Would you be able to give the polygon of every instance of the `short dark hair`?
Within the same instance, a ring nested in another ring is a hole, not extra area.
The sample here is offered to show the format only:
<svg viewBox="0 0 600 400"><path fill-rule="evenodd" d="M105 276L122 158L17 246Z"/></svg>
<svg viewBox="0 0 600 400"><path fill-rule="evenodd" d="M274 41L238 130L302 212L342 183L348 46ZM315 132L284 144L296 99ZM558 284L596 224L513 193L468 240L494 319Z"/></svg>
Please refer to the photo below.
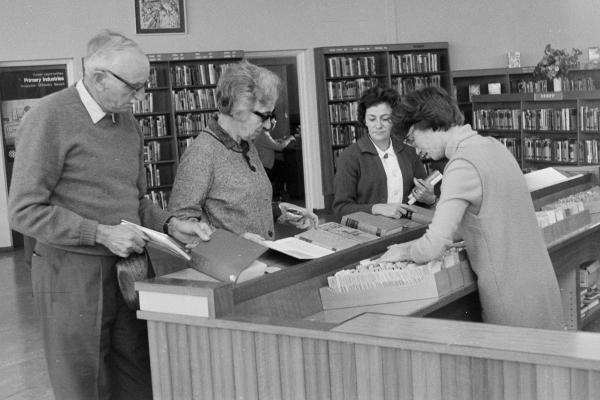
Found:
<svg viewBox="0 0 600 400"><path fill-rule="evenodd" d="M462 125L464 122L464 117L458 107L456 102L442 87L430 86L410 93L404 97L398 106L394 108L392 116L396 129L402 134L406 134L412 125L417 125L418 129L447 130L453 126Z"/></svg>
<svg viewBox="0 0 600 400"><path fill-rule="evenodd" d="M358 120L362 125L366 127L365 120L366 110L371 107L379 104L386 103L393 109L398 105L400 98L398 92L389 88L385 89L377 86L366 90L359 100L357 114L358 112Z"/></svg>

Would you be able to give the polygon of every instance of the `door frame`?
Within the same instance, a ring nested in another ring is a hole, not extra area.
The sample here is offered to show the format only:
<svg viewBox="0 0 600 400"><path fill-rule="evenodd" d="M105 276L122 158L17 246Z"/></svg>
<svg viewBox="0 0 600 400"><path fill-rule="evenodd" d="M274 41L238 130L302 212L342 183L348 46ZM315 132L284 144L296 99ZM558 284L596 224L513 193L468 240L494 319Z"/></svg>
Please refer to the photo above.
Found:
<svg viewBox="0 0 600 400"><path fill-rule="evenodd" d="M254 51L245 51L245 57L250 60L254 58L296 58L300 118L300 122L302 129L302 151L305 201L307 209L324 209L324 198L322 192L319 127L318 122L318 111L316 101L316 87L314 57L313 49L300 49L298 50Z"/></svg>

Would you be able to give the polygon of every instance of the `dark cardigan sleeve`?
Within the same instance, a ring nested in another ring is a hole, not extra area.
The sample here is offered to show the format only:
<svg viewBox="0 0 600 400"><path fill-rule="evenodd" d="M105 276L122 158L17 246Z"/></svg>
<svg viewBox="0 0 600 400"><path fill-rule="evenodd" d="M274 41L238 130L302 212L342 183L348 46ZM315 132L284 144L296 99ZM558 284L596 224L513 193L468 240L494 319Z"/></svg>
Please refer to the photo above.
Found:
<svg viewBox="0 0 600 400"><path fill-rule="evenodd" d="M357 191L358 183L361 174L359 160L359 150L354 144L343 152L338 159L336 174L334 180L334 198L332 206L333 211L336 215L341 216L360 211L371 213L373 204L357 204L358 195Z"/></svg>

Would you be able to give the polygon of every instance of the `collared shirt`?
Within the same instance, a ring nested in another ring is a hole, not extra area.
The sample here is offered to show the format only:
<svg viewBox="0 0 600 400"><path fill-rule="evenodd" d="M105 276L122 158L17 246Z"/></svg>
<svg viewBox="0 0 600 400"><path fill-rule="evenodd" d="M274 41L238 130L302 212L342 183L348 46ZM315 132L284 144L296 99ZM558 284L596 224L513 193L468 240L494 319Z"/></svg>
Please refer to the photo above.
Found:
<svg viewBox="0 0 600 400"><path fill-rule="evenodd" d="M386 151L382 151L378 146L373 143L376 150L381 161L386 174L387 186L387 203L398 203L402 202L403 194L403 177L391 140L390 145Z"/></svg>
<svg viewBox="0 0 600 400"><path fill-rule="evenodd" d="M79 80L76 84L76 88L83 104L90 116L94 124L98 123L102 119L107 115L89 93L82 80Z"/></svg>

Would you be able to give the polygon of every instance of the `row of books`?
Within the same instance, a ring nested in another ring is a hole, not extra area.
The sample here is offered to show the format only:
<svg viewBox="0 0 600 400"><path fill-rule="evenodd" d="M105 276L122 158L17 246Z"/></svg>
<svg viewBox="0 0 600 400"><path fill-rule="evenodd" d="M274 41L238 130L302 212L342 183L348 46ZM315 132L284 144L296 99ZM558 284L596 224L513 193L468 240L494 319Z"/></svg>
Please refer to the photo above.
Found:
<svg viewBox="0 0 600 400"><path fill-rule="evenodd" d="M440 54L428 52L426 53L419 53L415 54L411 53L405 54L395 54L391 56L391 70L393 74L412 73L421 73L436 72L440 71Z"/></svg>
<svg viewBox="0 0 600 400"><path fill-rule="evenodd" d="M160 186L161 184L160 170L156 165L150 164L152 165L147 165L145 166L146 172L146 179L148 187L151 187Z"/></svg>
<svg viewBox="0 0 600 400"><path fill-rule="evenodd" d="M502 143L513 155L518 160L520 160L521 156L521 150L520 139L512 137L497 137L499 138L495 138Z"/></svg>
<svg viewBox="0 0 600 400"><path fill-rule="evenodd" d="M178 91L173 91L173 97L175 104L175 111L205 110L216 109L216 92L214 88L206 88L202 89L190 90L186 89Z"/></svg>
<svg viewBox="0 0 600 400"><path fill-rule="evenodd" d="M143 159L145 163L155 162L157 161L161 161L162 158L161 153L161 148L162 146L160 142L156 141L150 141L145 143L143 147Z"/></svg>
<svg viewBox="0 0 600 400"><path fill-rule="evenodd" d="M592 77L571 79L564 77L561 80L561 89L563 92L576 91L586 91L595 90L597 86Z"/></svg>
<svg viewBox="0 0 600 400"><path fill-rule="evenodd" d="M135 100L132 104L132 111L134 114L145 113L149 113L154 112L154 98L153 93L145 93L144 99L139 100Z"/></svg>
<svg viewBox="0 0 600 400"><path fill-rule="evenodd" d="M590 164L596 164L600 162L600 156L599 158L600 148L600 140L592 139L588 140L584 140L580 142L579 150L580 162Z"/></svg>
<svg viewBox="0 0 600 400"><path fill-rule="evenodd" d="M512 92L521 93L544 93L548 92L548 82L545 80L520 80L511 82L511 86Z"/></svg>
<svg viewBox="0 0 600 400"><path fill-rule="evenodd" d="M341 145L346 146L356 142L357 139L363 136L367 132L366 128L361 127L353 125L331 125L331 138L333 146L339 146Z"/></svg>
<svg viewBox="0 0 600 400"><path fill-rule="evenodd" d="M402 96L410 93L416 90L422 89L426 87L434 86L441 87L441 76L436 74L437 75L425 76L418 76L407 78L392 78L392 87Z"/></svg>
<svg viewBox="0 0 600 400"><path fill-rule="evenodd" d="M167 86L166 81L167 83L167 78L166 69L162 68L158 68L151 64L149 73L149 77L147 85L148 88L156 88L162 86Z"/></svg>
<svg viewBox="0 0 600 400"><path fill-rule="evenodd" d="M523 141L524 145L523 154L525 159L530 160L564 162L568 162L573 163L577 162L577 156L576 152L577 146L577 141L573 139L556 140L547 138L524 138Z"/></svg>
<svg viewBox="0 0 600 400"><path fill-rule="evenodd" d="M207 85L216 85L220 75L231 65L227 63L221 64L208 63L206 64L200 63L198 64L192 64L176 65L171 67L171 76L174 86L184 86Z"/></svg>
<svg viewBox="0 0 600 400"><path fill-rule="evenodd" d="M600 106L581 106L579 115L580 117L580 126L582 131L596 131L600 130Z"/></svg>
<svg viewBox="0 0 600 400"><path fill-rule="evenodd" d="M362 76L377 75L376 56L359 56L355 57L339 56L327 57L328 77L334 78L343 77Z"/></svg>
<svg viewBox="0 0 600 400"><path fill-rule="evenodd" d="M521 109L480 109L473 111L473 129L478 130L496 129L499 130L516 130L520 129Z"/></svg>
<svg viewBox="0 0 600 400"><path fill-rule="evenodd" d="M165 191L159 190L161 191L151 190L144 197L150 200L155 204L156 204L162 208L162 209L166 209L168 205L168 199L169 193Z"/></svg>
<svg viewBox="0 0 600 400"><path fill-rule="evenodd" d="M348 122L358 121L358 102L354 101L355 102L348 102L329 104L329 115L331 123Z"/></svg>
<svg viewBox="0 0 600 400"><path fill-rule="evenodd" d="M379 82L377 78L358 78L358 79L339 81L331 81L327 82L328 98L330 100L353 100L362 96L364 92L370 88L377 86Z"/></svg>
<svg viewBox="0 0 600 400"><path fill-rule="evenodd" d="M181 115L176 115L177 135L195 135L200 131L204 129L208 128L208 124L214 113L199 113L193 114L189 114Z"/></svg>
<svg viewBox="0 0 600 400"><path fill-rule="evenodd" d="M552 131L568 131L577 129L577 112L576 108L549 108L545 109L531 109L523 110L522 116L523 124L523 129L531 130Z"/></svg>
<svg viewBox="0 0 600 400"><path fill-rule="evenodd" d="M144 137L160 137L167 136L168 132L168 127L165 115L159 116L136 117L139 124Z"/></svg>

